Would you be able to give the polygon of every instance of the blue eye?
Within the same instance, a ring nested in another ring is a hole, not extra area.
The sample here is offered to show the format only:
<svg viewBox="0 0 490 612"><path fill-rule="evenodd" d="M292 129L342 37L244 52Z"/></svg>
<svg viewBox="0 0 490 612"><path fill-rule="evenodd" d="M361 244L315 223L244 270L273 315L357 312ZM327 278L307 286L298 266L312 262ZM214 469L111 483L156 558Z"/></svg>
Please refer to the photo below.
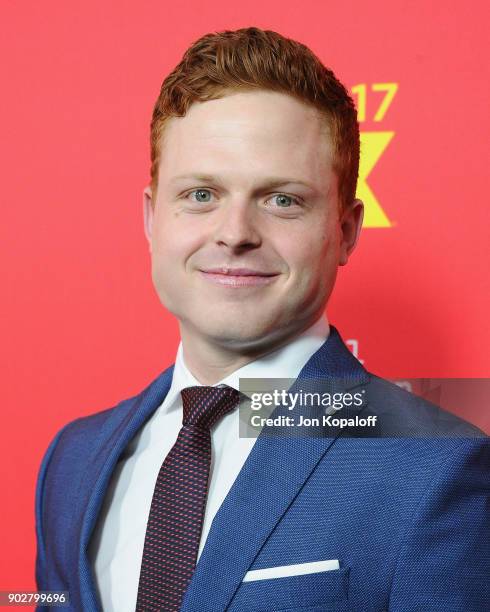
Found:
<svg viewBox="0 0 490 612"><path fill-rule="evenodd" d="M283 194L278 194L272 197L277 198L276 203L279 207L288 207L292 204L294 203L294 199L290 196Z"/></svg>
<svg viewBox="0 0 490 612"><path fill-rule="evenodd" d="M210 191L206 189L198 189L188 193L186 197L190 195L195 193L196 194L197 202L206 203L207 203L211 200L208 199L200 199L203 193L205 198L207 193L208 196L212 195Z"/></svg>

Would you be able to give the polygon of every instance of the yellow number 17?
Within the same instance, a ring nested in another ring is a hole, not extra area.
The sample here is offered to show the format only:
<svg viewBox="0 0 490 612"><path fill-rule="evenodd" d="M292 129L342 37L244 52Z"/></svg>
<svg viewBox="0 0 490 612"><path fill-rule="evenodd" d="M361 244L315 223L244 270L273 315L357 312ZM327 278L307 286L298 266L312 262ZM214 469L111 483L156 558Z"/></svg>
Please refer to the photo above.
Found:
<svg viewBox="0 0 490 612"><path fill-rule="evenodd" d="M398 89L398 83L375 83L371 85L371 90L375 92L386 92L373 118L375 122L381 121L385 115ZM358 121L362 122L366 120L367 94L367 84L360 84L351 88L352 93L357 96Z"/></svg>

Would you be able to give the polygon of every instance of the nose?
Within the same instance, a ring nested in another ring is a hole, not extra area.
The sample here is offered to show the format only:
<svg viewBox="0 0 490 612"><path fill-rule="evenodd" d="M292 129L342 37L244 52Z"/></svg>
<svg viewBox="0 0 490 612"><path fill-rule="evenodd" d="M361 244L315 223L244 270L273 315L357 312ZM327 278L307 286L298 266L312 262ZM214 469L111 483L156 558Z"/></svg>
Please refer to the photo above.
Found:
<svg viewBox="0 0 490 612"><path fill-rule="evenodd" d="M231 199L226 203L222 205L218 213L217 221L214 231L214 239L217 244L236 251L259 247L261 243L261 238L258 229L258 221L255 209L253 203L244 197Z"/></svg>

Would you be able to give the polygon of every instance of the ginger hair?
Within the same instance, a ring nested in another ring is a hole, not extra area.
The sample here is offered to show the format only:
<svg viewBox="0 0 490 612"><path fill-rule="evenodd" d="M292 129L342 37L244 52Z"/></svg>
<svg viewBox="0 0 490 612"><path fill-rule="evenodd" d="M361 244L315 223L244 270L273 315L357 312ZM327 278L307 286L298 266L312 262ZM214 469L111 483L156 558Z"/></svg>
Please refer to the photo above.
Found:
<svg viewBox="0 0 490 612"><path fill-rule="evenodd" d="M217 99L235 91L259 89L284 93L316 108L325 120L325 124L333 145L333 168L338 178L339 206L341 210L351 205L355 197L359 165L360 143L356 107L346 88L307 46L271 30L263 30L256 27L249 27L232 31L228 30L204 35L196 41L187 49L178 65L164 80L153 110L150 133L151 161L151 185L154 197L158 187L158 170L165 125L170 117L184 117L192 103Z"/></svg>

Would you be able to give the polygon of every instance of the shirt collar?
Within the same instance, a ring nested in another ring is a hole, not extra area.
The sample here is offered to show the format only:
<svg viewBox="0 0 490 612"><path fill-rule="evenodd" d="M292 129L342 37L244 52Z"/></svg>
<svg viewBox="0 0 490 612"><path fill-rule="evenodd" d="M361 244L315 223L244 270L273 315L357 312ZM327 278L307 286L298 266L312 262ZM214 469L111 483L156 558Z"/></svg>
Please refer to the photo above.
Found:
<svg viewBox="0 0 490 612"><path fill-rule="evenodd" d="M317 321L301 334L290 342L276 350L261 357L243 366L216 383L215 386L224 384L239 390L239 378L288 378L295 379L308 359L315 353L326 340L329 334L329 326L326 316L321 316ZM169 409L176 404L176 400L182 389L192 386L198 386L202 385L193 375L187 367L184 360L182 342L180 342L177 351L171 387L161 409Z"/></svg>

